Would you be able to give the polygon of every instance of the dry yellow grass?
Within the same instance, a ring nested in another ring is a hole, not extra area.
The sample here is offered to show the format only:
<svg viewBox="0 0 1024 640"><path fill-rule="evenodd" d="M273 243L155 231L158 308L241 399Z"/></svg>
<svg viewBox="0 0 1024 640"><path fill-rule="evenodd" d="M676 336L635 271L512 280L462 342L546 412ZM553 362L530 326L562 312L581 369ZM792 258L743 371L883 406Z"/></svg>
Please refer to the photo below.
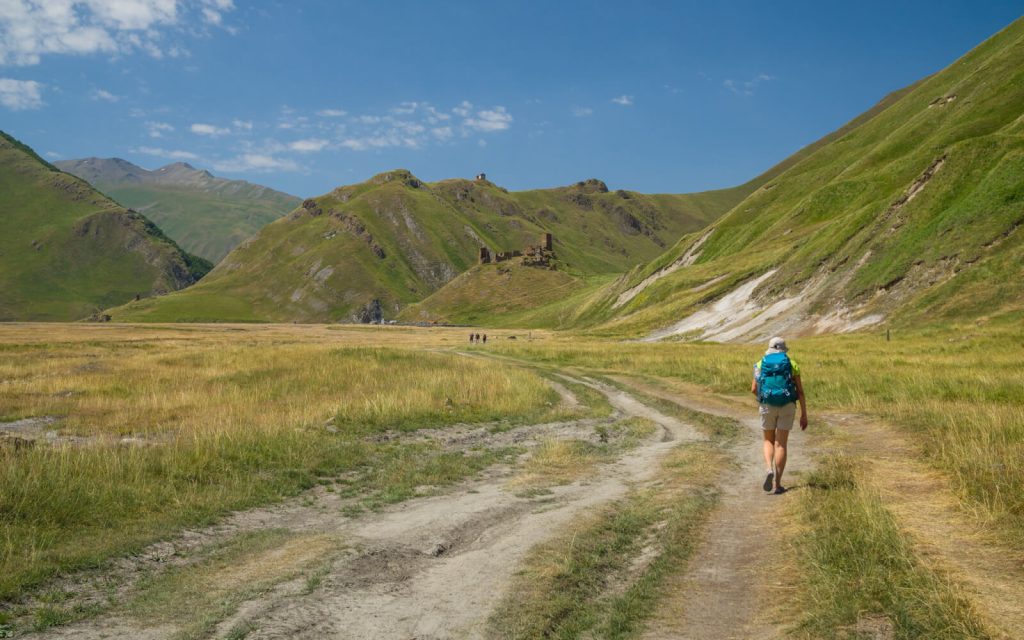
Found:
<svg viewBox="0 0 1024 640"><path fill-rule="evenodd" d="M18 324L0 326L0 422L46 416L56 422L0 432L0 601L60 570L94 563L170 533L184 525L205 522L229 510L272 501L343 473L357 470L367 489L400 500L409 484L442 485L478 470L495 459L417 445L412 465L407 447L376 442L364 436L380 430L432 428L459 422L539 419L562 414L555 391L540 377L529 370L445 352L442 347L466 347L468 333L461 330L296 326L121 326ZM400 465L402 474L386 471Z"/></svg>

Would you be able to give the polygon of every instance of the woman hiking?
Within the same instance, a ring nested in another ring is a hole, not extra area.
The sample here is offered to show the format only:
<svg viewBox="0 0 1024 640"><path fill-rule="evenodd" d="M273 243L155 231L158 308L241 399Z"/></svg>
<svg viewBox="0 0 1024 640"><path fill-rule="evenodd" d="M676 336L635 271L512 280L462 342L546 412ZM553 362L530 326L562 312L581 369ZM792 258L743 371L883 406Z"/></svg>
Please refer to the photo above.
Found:
<svg viewBox="0 0 1024 640"><path fill-rule="evenodd" d="M763 491L781 494L787 491L782 484L782 476L786 465L788 437L793 425L798 401L801 409L800 424L802 430L806 430L808 423L806 404L798 363L788 356L785 340L780 337L772 337L765 355L754 365L751 392L758 398L763 437L763 450L766 467L766 477L763 484Z"/></svg>

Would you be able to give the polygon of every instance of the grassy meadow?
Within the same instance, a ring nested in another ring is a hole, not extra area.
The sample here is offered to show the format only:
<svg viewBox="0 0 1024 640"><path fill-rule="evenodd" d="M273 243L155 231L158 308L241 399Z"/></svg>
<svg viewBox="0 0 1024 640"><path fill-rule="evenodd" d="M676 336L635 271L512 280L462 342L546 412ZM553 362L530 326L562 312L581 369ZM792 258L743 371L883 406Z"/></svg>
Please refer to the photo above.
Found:
<svg viewBox="0 0 1024 640"><path fill-rule="evenodd" d="M0 442L0 600L61 571L94 565L115 554L130 551L184 527L210 521L228 511L268 502L344 475L346 491L371 494L373 505L408 498L423 486L440 486L467 476L500 459L500 452L451 452L423 442L405 445L367 437L385 430L408 430L470 422L505 422L564 417L556 392L535 372L438 351L467 339L462 331L343 330L321 327L139 327L80 325L9 325L0 327L0 422L44 417L54 422L37 427L47 433L34 442L15 430Z"/></svg>
<svg viewBox="0 0 1024 640"><path fill-rule="evenodd" d="M406 499L464 479L520 453L513 449L447 450L426 438L401 439L401 433L467 423L502 425L607 414L608 407L569 383L584 405L568 409L543 376L558 370L647 377L685 393L722 393L748 398L750 367L764 349L761 345L614 342L566 334L489 330L487 347L468 345L468 329L286 325L25 325L0 325L0 423L37 418L34 446L11 437L28 435L8 428L0 443L0 598L8 601L63 572L92 567L189 527L212 523L229 511L274 502L320 484L353 499L353 512ZM809 397L813 434L821 411L860 414L891 426L916 443L920 457L942 471L967 514L997 533L1015 550L1024 547L1024 339L1018 316L893 332L888 342L884 331L789 340ZM828 637L868 614L884 616L909 637L985 637L985 631L953 585L917 554L859 464L830 436L831 456L806 481L812 489L791 504L794 526L802 527L798 591L803 604L793 630L797 637ZM569 636L584 629L622 638L635 633L690 552L691 542L714 501L712 491L720 454L699 448L682 448L667 463L691 456L700 474L672 471L663 481L683 491L697 481L712 483L683 501L655 492L633 494L532 553L521 579L531 585L525 606L503 606L492 621L509 637L528 637L538 632ZM650 429L641 419L613 425L608 445L571 441L545 441L514 472L509 489L531 495L578 479ZM622 572L649 524L665 517L675 523L658 539L666 552L632 588L609 599L602 585ZM683 416L707 432L715 448L728 442L731 432L695 413Z"/></svg>

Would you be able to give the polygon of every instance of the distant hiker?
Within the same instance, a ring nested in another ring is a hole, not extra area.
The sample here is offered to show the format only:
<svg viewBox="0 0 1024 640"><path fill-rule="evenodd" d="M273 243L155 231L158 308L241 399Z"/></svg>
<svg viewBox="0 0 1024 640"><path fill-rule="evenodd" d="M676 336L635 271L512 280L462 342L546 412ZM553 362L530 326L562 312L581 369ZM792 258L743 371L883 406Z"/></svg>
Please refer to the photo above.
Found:
<svg viewBox="0 0 1024 640"><path fill-rule="evenodd" d="M485 345L487 341L487 335L485 334L484 333L482 337L482 341Z"/></svg>
<svg viewBox="0 0 1024 640"><path fill-rule="evenodd" d="M802 431L807 428L808 422L805 398L797 362L788 356L786 343L782 337L772 337L765 355L754 365L751 392L758 398L760 415L763 432L763 451L767 469L763 487L764 491L772 491L776 494L785 493L782 483L782 476L786 465L788 436L794 422L797 401L801 409L800 424Z"/></svg>
<svg viewBox="0 0 1024 640"><path fill-rule="evenodd" d="M469 342L472 344L474 341L474 334L471 333L469 336Z"/></svg>

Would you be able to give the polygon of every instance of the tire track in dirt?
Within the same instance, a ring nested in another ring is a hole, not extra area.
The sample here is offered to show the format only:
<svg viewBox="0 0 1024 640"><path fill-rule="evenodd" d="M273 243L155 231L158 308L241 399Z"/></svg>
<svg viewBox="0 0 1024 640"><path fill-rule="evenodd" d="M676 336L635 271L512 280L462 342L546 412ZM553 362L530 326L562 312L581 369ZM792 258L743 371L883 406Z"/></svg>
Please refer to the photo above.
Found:
<svg viewBox="0 0 1024 640"><path fill-rule="evenodd" d="M350 551L334 562L315 590L307 594L302 578L285 582L240 605L235 614L219 624L213 637L223 637L240 625L251 629L246 638L442 638L482 636L488 615L504 594L507 583L527 552L593 507L625 495L631 486L653 478L659 458L679 443L704 439L693 427L641 403L627 393L591 380L569 380L601 391L620 417L642 416L659 424L664 434L639 445L614 462L602 464L591 478L553 489L549 495L533 498L517 495L505 486L508 473L489 473L446 494L410 500L378 513L352 518L341 514L336 494L318 493L315 506L295 499L283 505L236 514L226 523L203 535L210 540L245 531L279 527L296 533L336 535L350 545ZM128 618L106 615L49 631L39 637L88 639L118 637L171 638L182 630L170 624L150 629Z"/></svg>
<svg viewBox="0 0 1024 640"><path fill-rule="evenodd" d="M443 638L482 637L487 617L504 594L505 587L527 552L591 508L624 495L631 484L651 478L657 466L654 462L680 441L702 439L692 427L637 402L627 393L587 380L572 380L602 391L615 409L625 415L650 418L669 431L672 439L645 444L601 469L594 478L553 489L553 495L540 501L519 497L492 480L455 494L410 502L386 513L358 520L344 533L363 547L357 558L340 561L319 591L304 598L289 598L267 603L259 617L245 621L256 628L249 638Z"/></svg>
<svg viewBox="0 0 1024 640"><path fill-rule="evenodd" d="M761 430L756 405L745 406L727 401L696 388L693 393L681 394L625 377L616 377L618 381L646 394L704 413L736 419L747 427L729 451L738 464L722 478L719 503L705 526L702 540L684 571L670 578L664 590L667 595L658 605L642 637L646 640L665 640L672 638L758 640L782 637L783 629L768 618L772 599L777 596L776 581L771 574L773 554L777 552L779 524L791 494L802 489L794 474L813 467L805 433L796 427L791 434L785 480L790 492L781 496L766 494L761 487L764 477Z"/></svg>

